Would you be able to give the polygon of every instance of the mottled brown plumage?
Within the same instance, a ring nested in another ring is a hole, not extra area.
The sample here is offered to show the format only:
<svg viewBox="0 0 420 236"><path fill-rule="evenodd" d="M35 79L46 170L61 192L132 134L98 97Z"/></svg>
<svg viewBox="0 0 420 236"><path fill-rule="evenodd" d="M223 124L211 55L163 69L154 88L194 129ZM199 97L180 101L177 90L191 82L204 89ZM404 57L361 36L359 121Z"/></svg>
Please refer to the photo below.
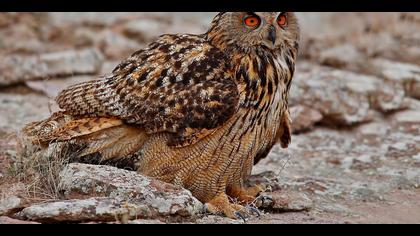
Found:
<svg viewBox="0 0 420 236"><path fill-rule="evenodd" d="M74 155L78 161L95 159L99 162L123 158L133 164L133 168L146 175L179 185L191 190L194 196L206 203L211 212L222 212L231 218L243 207L229 203L228 195L244 202L252 201L260 191L260 187L244 188L244 182L251 173L252 166L267 155L272 147L279 141L284 149L291 141L290 118L287 101L294 70L298 47L299 31L294 13L255 13L236 12L232 13L219 13L214 19L207 33L200 35L164 35L144 49L137 51L115 68L110 76L70 87L59 94L57 101L62 111L43 121L30 124L23 131L46 148L50 142L62 142L78 148Z"/></svg>

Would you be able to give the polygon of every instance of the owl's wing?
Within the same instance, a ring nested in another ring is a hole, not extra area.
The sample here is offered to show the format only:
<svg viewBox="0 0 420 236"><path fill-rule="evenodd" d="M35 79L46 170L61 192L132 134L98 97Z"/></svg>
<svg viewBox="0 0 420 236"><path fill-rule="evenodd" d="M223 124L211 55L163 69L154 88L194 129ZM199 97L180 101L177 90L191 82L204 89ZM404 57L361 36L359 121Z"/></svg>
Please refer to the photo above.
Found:
<svg viewBox="0 0 420 236"><path fill-rule="evenodd" d="M94 117L102 116L119 118L130 124L134 124L145 128L147 133L168 132L173 134L169 144L175 146L186 146L209 134L229 119L238 110L238 90L230 72L225 54L205 41L201 36L187 35L163 35L146 49L138 51L115 68L113 75L105 79L86 82L71 87L61 92L57 98L58 105L70 115Z"/></svg>

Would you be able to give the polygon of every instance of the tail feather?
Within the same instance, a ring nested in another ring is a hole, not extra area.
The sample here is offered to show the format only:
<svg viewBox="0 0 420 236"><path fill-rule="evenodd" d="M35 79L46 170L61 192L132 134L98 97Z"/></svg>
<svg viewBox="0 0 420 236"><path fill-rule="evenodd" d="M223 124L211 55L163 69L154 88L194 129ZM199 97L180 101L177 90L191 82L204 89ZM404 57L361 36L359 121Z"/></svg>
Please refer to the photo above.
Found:
<svg viewBox="0 0 420 236"><path fill-rule="evenodd" d="M57 142L65 143L79 147L83 147L77 154L76 160L86 156L94 154L99 158L98 162L108 161L112 159L124 158L133 154L140 150L147 138L147 134L143 129L125 124L121 120L114 118L75 118L62 112L57 112L47 119L43 121L31 123L23 129L23 134L34 144L47 148L50 143Z"/></svg>
<svg viewBox="0 0 420 236"><path fill-rule="evenodd" d="M123 125L123 122L121 120L113 118L85 118L81 119L71 120L61 127L54 130L47 135L41 137L41 141L67 141L79 137L94 133L109 128Z"/></svg>
<svg viewBox="0 0 420 236"><path fill-rule="evenodd" d="M84 156L96 153L100 153L101 161L107 161L111 159L116 159L126 157L140 150L144 143L147 137L146 133L138 128L131 127L126 125L121 126L103 130L85 137L80 141L86 143L86 147L81 154L81 156Z"/></svg>

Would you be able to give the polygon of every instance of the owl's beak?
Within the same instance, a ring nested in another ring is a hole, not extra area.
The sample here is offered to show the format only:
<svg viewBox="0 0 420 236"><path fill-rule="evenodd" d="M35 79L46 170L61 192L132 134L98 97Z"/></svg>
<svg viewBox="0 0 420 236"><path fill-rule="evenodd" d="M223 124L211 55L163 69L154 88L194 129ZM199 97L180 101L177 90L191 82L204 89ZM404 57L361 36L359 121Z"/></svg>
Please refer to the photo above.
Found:
<svg viewBox="0 0 420 236"><path fill-rule="evenodd" d="M275 26L270 25L269 29L268 30L268 37L267 39L271 42L272 42L273 45L275 45L276 39L276 31L274 27Z"/></svg>

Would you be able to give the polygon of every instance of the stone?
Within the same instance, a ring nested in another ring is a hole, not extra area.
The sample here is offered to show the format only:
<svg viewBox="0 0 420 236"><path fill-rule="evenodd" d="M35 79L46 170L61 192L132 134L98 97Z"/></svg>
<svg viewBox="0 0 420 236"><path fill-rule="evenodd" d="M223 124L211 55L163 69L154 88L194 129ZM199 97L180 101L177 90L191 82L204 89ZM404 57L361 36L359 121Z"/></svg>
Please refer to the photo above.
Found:
<svg viewBox="0 0 420 236"><path fill-rule="evenodd" d="M98 221L106 222L118 220L135 219L138 217L146 217L153 214L148 206L131 204L119 198L95 197L84 199L77 199L35 204L28 207L17 213L14 217L23 220L37 221L45 223L58 222L79 222Z"/></svg>
<svg viewBox="0 0 420 236"><path fill-rule="evenodd" d="M150 42L154 40L160 35L164 32L168 25L162 22L151 19L138 19L140 20L131 21L124 25L123 27L123 31L126 36L130 38L134 39L139 42L145 43L146 42Z"/></svg>
<svg viewBox="0 0 420 236"><path fill-rule="evenodd" d="M305 193L287 189L283 190L270 193L266 193L262 196L266 195L272 199L272 203L264 207L273 211L279 212L302 211L307 211L313 208L313 202Z"/></svg>
<svg viewBox="0 0 420 236"><path fill-rule="evenodd" d="M67 198L73 198L76 196L84 196L93 194L106 197L121 198L133 204L143 204L152 209L154 214L149 217L176 215L188 217L200 213L203 209L203 204L192 196L190 192L180 187L143 176L133 171L129 171L109 166L90 165L74 163L66 166L60 174L59 185L60 190Z"/></svg>
<svg viewBox="0 0 420 236"><path fill-rule="evenodd" d="M361 52L353 45L348 43L325 49L321 51L319 57L319 62L324 65L339 68L354 68L358 66L362 66L362 62L366 60L366 56Z"/></svg>
<svg viewBox="0 0 420 236"><path fill-rule="evenodd" d="M323 117L321 113L318 111L309 107L302 105L291 106L290 110L292 121L292 130L295 134L296 133L309 130L312 129L315 124L321 121Z"/></svg>
<svg viewBox="0 0 420 236"><path fill-rule="evenodd" d="M292 86L291 93L291 105L300 104L319 111L323 116L322 123L328 123L336 125L349 125L366 122L373 119L372 109L382 112L387 112L404 109L409 105L404 98L404 93L398 84L386 83L378 77L365 75L326 67L321 67L314 65L310 66L303 64L301 69L297 71L294 81L295 86Z"/></svg>
<svg viewBox="0 0 420 236"><path fill-rule="evenodd" d="M336 74L332 74L330 69L322 68L314 66L314 68L308 71L298 70L294 79L294 86L292 86L290 93L291 94L290 101L291 105L301 104L316 110L320 112L323 116L322 123L326 123L334 125L349 125L369 121L372 119L369 113L369 102L366 96L362 96L349 90L341 76Z"/></svg>
<svg viewBox="0 0 420 236"><path fill-rule="evenodd" d="M49 17L51 24L56 26L71 25L82 26L80 25L95 26L102 27L111 26L117 23L122 22L140 17L146 14L141 12L69 12L65 14L53 12L49 13Z"/></svg>
<svg viewBox="0 0 420 236"><path fill-rule="evenodd" d="M404 123L420 123L420 111L412 110L408 110L406 111L400 112L396 114L394 118L395 118L397 122Z"/></svg>
<svg viewBox="0 0 420 236"><path fill-rule="evenodd" d="M3 199L1 199L0 202L0 216L5 215L9 215L19 210L22 206L23 201L21 198L14 196L10 196Z"/></svg>
<svg viewBox="0 0 420 236"><path fill-rule="evenodd" d="M43 119L47 117L50 113L48 108L49 100L44 96L36 94L12 94L0 93L0 110L2 111L2 115L0 117L0 129L9 132L14 132L20 129L25 125L30 122Z"/></svg>
<svg viewBox="0 0 420 236"><path fill-rule="evenodd" d="M82 75L78 76L73 76L65 78L53 79L44 80L28 81L25 82L26 86L32 89L33 90L41 92L47 96L51 98L55 98L61 91L69 87L69 86L88 81L95 79L99 79L97 77L85 75Z"/></svg>
<svg viewBox="0 0 420 236"><path fill-rule="evenodd" d="M204 217L199 219L194 223L199 224L242 224L245 222L242 220L236 220L221 216L213 215L208 215Z"/></svg>
<svg viewBox="0 0 420 236"><path fill-rule="evenodd" d="M151 220L143 219L140 219L136 220L128 221L127 224L164 224L166 223L159 220Z"/></svg>
<svg viewBox="0 0 420 236"><path fill-rule="evenodd" d="M102 63L103 57L101 53L95 49L91 48L77 51L73 50L42 54L39 56L20 56L14 55L0 58L0 70L2 73L0 76L0 86L10 85L29 80L44 79L54 77L61 77L78 75L83 74L93 74L99 71Z"/></svg>
<svg viewBox="0 0 420 236"><path fill-rule="evenodd" d="M0 219L0 224L20 224L18 225L25 224L40 224L39 222L27 221L20 220L11 218L6 216L1 216Z"/></svg>
<svg viewBox="0 0 420 236"><path fill-rule="evenodd" d="M358 134L364 135L367 136L378 136L382 137L386 135L389 132L390 128L388 124L384 122L370 122L372 123L363 124L357 128Z"/></svg>
<svg viewBox="0 0 420 236"><path fill-rule="evenodd" d="M420 133L420 111L418 110L405 110L407 111L402 111L397 113L392 117L394 121L394 124L395 128L406 133L410 133L416 135L414 136L419 137Z"/></svg>
<svg viewBox="0 0 420 236"><path fill-rule="evenodd" d="M128 57L133 53L138 50L145 47L146 45L140 44L136 41L132 39L127 38L120 34L110 30L105 30L96 35L95 39L95 43L101 50L103 52L107 59L114 60L122 60Z"/></svg>
<svg viewBox="0 0 420 236"><path fill-rule="evenodd" d="M0 28L6 27L11 24L12 24L13 20L13 16L9 13L1 13L0 16Z"/></svg>
<svg viewBox="0 0 420 236"><path fill-rule="evenodd" d="M420 99L420 66L412 64L406 63L402 63L385 59L375 59L370 62L369 66L370 72L382 77L388 80L396 82L401 84L405 91L407 95L415 98Z"/></svg>
<svg viewBox="0 0 420 236"><path fill-rule="evenodd" d="M105 61L102 65L102 67L100 71L100 75L104 76L106 75L110 75L115 68L119 65L120 61L116 60L111 60L113 61Z"/></svg>

